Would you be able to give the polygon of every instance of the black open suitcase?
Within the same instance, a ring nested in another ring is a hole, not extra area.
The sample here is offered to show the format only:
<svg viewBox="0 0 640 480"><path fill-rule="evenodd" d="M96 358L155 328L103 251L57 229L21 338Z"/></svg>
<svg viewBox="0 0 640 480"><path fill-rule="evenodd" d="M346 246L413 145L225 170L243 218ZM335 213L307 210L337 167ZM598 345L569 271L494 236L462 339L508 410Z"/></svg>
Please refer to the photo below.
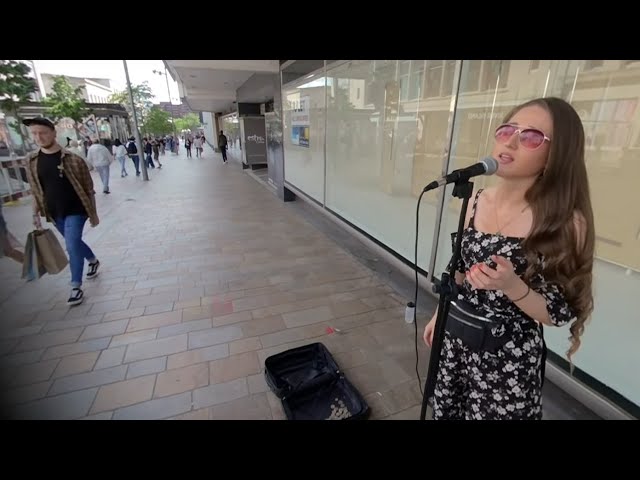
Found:
<svg viewBox="0 0 640 480"><path fill-rule="evenodd" d="M281 399L284 411L288 420L363 420L369 417L370 409L363 397L347 379L324 344L314 343L285 351L269 357L265 361L265 379L272 391Z"/></svg>

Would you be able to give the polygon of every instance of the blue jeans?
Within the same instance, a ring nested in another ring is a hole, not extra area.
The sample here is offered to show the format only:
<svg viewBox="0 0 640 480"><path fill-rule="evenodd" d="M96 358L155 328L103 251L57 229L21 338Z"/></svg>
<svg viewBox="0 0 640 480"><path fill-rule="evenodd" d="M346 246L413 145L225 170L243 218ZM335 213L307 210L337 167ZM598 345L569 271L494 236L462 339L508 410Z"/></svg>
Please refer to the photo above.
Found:
<svg viewBox="0 0 640 480"><path fill-rule="evenodd" d="M136 171L136 175L138 176L140 175L139 162L139 156L137 155L131 155L131 158L134 165Z"/></svg>
<svg viewBox="0 0 640 480"><path fill-rule="evenodd" d="M95 167L99 174L102 182L103 184L103 192L108 192L109 190L109 181L110 171L109 164L105 166Z"/></svg>
<svg viewBox="0 0 640 480"><path fill-rule="evenodd" d="M82 285L82 277L85 258L91 263L97 259L89 247L82 239L83 227L88 217L85 215L71 215L69 216L57 218L55 222L56 227L63 236L65 240L67 251L69 255L69 261L71 273L71 287L79 287Z"/></svg>
<svg viewBox="0 0 640 480"><path fill-rule="evenodd" d="M118 157L119 162L121 167L121 175L123 176L127 174L125 166L125 163L126 157L122 156L124 157Z"/></svg>

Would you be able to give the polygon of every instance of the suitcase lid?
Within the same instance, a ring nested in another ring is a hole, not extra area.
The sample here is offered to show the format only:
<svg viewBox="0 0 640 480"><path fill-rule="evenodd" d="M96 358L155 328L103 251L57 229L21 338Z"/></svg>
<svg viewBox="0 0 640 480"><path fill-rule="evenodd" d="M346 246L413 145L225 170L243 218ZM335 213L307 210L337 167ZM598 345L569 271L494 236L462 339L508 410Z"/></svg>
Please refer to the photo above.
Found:
<svg viewBox="0 0 640 480"><path fill-rule="evenodd" d="M320 342L298 347L270 356L265 361L265 375L267 382L274 393L280 398L311 388L315 388L319 385L332 381L341 375L340 369L328 349Z"/></svg>

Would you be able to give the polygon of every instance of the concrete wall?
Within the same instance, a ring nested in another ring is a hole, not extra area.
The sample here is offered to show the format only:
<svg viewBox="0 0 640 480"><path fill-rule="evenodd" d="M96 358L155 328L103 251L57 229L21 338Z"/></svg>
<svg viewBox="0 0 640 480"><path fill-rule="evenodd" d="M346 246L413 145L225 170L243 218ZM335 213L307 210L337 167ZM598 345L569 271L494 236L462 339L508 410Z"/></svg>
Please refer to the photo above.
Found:
<svg viewBox="0 0 640 480"><path fill-rule="evenodd" d="M202 112L203 122L203 128L205 137L208 143L217 149L217 136L215 128L216 128L214 115L210 112Z"/></svg>

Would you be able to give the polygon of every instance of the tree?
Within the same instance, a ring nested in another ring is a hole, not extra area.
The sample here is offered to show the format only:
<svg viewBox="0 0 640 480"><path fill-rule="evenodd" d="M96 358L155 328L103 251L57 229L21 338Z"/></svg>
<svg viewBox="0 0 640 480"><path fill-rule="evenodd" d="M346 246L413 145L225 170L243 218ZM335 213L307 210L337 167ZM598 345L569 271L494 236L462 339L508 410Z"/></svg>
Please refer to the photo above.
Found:
<svg viewBox="0 0 640 480"><path fill-rule="evenodd" d="M47 107L48 114L56 121L62 118L71 118L74 122L74 128L79 139L80 136L78 124L82 122L85 116L90 113L89 109L83 97L83 87L73 87L64 76L55 76L51 94L45 98L44 102Z"/></svg>
<svg viewBox="0 0 640 480"><path fill-rule="evenodd" d="M146 117L145 126L145 132L155 135L161 135L171 133L173 129L173 127L169 119L170 118L170 114L156 106L153 106Z"/></svg>
<svg viewBox="0 0 640 480"><path fill-rule="evenodd" d="M131 89L133 94L134 103L138 121L140 128L143 132L145 131L144 124L153 106L152 100L155 98L149 86L147 80L141 84L137 85L132 85ZM128 89L116 92L109 97L109 101L124 106L128 113L130 118L133 119L133 112L131 108Z"/></svg>
<svg viewBox="0 0 640 480"><path fill-rule="evenodd" d="M176 125L176 129L178 133L184 130L192 130L196 129L201 126L200 120L198 115L194 113L189 113L182 118L176 119L175 123Z"/></svg>
<svg viewBox="0 0 640 480"><path fill-rule="evenodd" d="M31 96L37 89L35 79L28 76L31 69L29 66L21 62L12 60L0 60L0 107L7 115L11 116L17 121L8 125L17 132L26 148L26 140L21 125L21 118L17 112L21 104L31 101Z"/></svg>

